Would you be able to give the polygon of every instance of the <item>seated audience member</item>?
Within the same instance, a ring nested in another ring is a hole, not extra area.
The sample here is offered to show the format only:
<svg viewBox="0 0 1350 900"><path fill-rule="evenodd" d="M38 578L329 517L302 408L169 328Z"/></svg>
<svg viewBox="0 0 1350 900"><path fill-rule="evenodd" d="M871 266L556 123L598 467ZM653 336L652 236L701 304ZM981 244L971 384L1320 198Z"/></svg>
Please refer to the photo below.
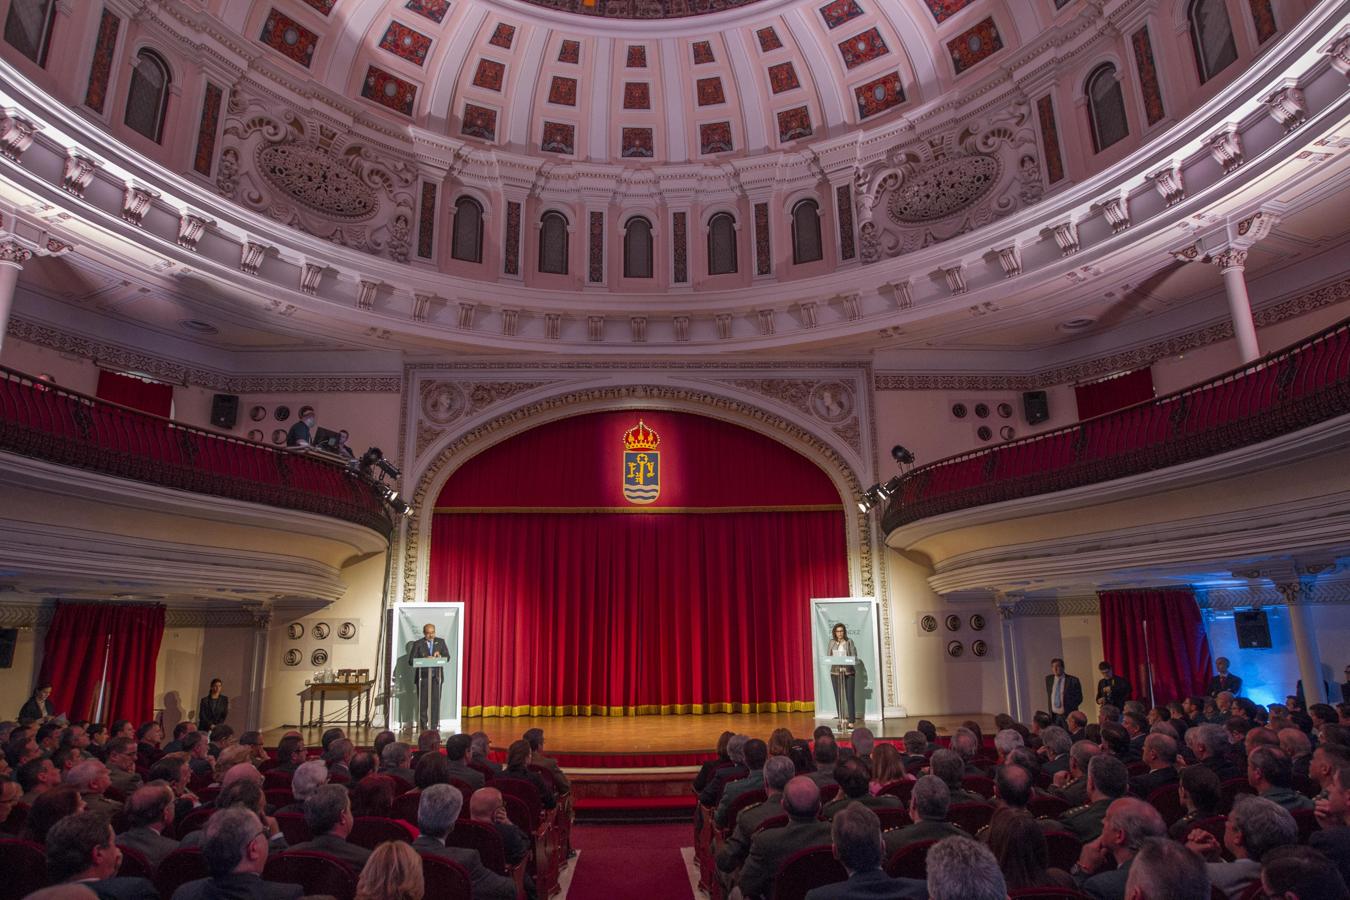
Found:
<svg viewBox="0 0 1350 900"><path fill-rule="evenodd" d="M927 740L930 747L935 746L938 740L938 734L935 724L928 720L921 720L915 725L915 729L923 734Z"/></svg>
<svg viewBox="0 0 1350 900"><path fill-rule="evenodd" d="M445 742L445 757L448 776L463 782L475 791L484 787L486 783L486 778L483 773L469 766L466 760L472 746L472 738L465 734L457 734L447 738Z"/></svg>
<svg viewBox="0 0 1350 900"><path fill-rule="evenodd" d="M1294 775L1306 777L1310 777L1311 761L1313 749L1311 741L1306 733L1296 727L1281 728L1277 734L1280 748L1290 760Z"/></svg>
<svg viewBox="0 0 1350 900"><path fill-rule="evenodd" d="M1101 749L1127 764L1138 761L1131 748L1129 735L1123 726L1117 723L1106 723L1101 726Z"/></svg>
<svg viewBox="0 0 1350 900"><path fill-rule="evenodd" d="M865 761L871 766L871 758L875 745L875 738L873 732L865 727L859 727L852 730L850 735L851 755Z"/></svg>
<svg viewBox="0 0 1350 900"><path fill-rule="evenodd" d="M531 728L524 733L523 738L530 744L532 752L532 764L547 769L552 776L556 791L560 796L570 793L570 783L555 759L543 755L544 733L541 728ZM787 731L787 740L791 743L791 734Z"/></svg>
<svg viewBox="0 0 1350 900"><path fill-rule="evenodd" d="M1006 807L996 811L987 829L985 841L999 864L1009 890L1045 887L1075 888L1074 878L1062 870L1049 867L1048 847L1043 826L1024 810Z"/></svg>
<svg viewBox="0 0 1350 900"><path fill-rule="evenodd" d="M508 866L517 865L525 859L530 849L530 837L510 821L501 792L497 788L485 787L475 790L470 800L470 816L472 820L493 826L501 838Z"/></svg>
<svg viewBox="0 0 1350 900"><path fill-rule="evenodd" d="M727 745L734 733L730 731L723 731L720 735L716 747L716 756L702 763L693 783L693 789L696 794L700 793L707 785L718 769L730 763L730 757L727 751ZM453 737L447 740L447 755L450 741L463 735Z"/></svg>
<svg viewBox="0 0 1350 900"><path fill-rule="evenodd" d="M350 768L350 763L355 753L355 746L350 740L343 737L338 737L329 744L324 752L323 761L328 768L330 779L337 782L346 783L352 780Z"/></svg>
<svg viewBox="0 0 1350 900"><path fill-rule="evenodd" d="M65 818L85 812L85 803L80 793L74 786L61 785L44 793L32 804L26 817L23 829L20 835L22 839L41 844L45 842L48 833L55 824Z"/></svg>
<svg viewBox="0 0 1350 900"><path fill-rule="evenodd" d="M889 900L927 900L927 884L921 880L890 878L882 868L884 848L879 820L873 811L859 804L851 804L833 817L831 824L831 835L834 855L848 873L847 881L819 887L808 892L806 900L866 900L870 898L885 898Z"/></svg>
<svg viewBox="0 0 1350 900"><path fill-rule="evenodd" d="M967 775L975 775L986 776L987 772L982 768L974 763L974 759L979 753L981 749L981 739L973 730L964 726L956 728L950 741L949 749L961 758L963 765L963 777Z"/></svg>
<svg viewBox="0 0 1350 900"><path fill-rule="evenodd" d="M114 833L105 816L92 812L84 812L64 819L52 826L47 835L45 845L48 879L54 883L83 883L93 890L101 900L158 900L158 894L151 882L146 878L116 877L123 857L115 842Z"/></svg>
<svg viewBox="0 0 1350 900"><path fill-rule="evenodd" d="M446 846L446 837L453 828L462 807L463 799L459 790L449 785L432 785L420 794L417 825L421 833L411 846L421 854L444 857L465 868L472 882L472 893L474 900L515 900L516 892L514 880L493 872L484 866L477 850Z"/></svg>
<svg viewBox="0 0 1350 900"><path fill-rule="evenodd" d="M926 775L918 779L911 794L909 805L910 824L900 828L888 830L883 834L887 860L901 848L920 841L937 840L956 834L965 834L960 827L946 820L950 805L950 792L945 782L936 775Z"/></svg>
<svg viewBox="0 0 1350 900"><path fill-rule="evenodd" d="M260 785L249 780L240 779L222 790L216 801L217 809L223 811L228 809L241 808L253 813L266 830L269 844L274 853L287 848L287 841L275 818L267 814L265 795ZM185 835L180 842L180 848L202 847L207 836L205 830L199 829Z"/></svg>
<svg viewBox="0 0 1350 900"><path fill-rule="evenodd" d="M979 794L967 790L962 786L965 775L965 764L960 755L953 750L937 750L931 755L929 767L931 774L939 778L947 785L949 794L949 803L963 803L986 802L986 798Z"/></svg>
<svg viewBox="0 0 1350 900"><path fill-rule="evenodd" d="M1335 767L1327 783L1326 796L1316 801L1316 817L1321 829L1313 832L1309 839L1309 844L1335 860L1346 883L1350 885L1350 762L1340 761Z"/></svg>
<svg viewBox="0 0 1350 900"><path fill-rule="evenodd" d="M48 757L56 768L63 773L63 778L77 765L85 760L85 756L79 748L67 746L62 746L51 752Z"/></svg>
<svg viewBox="0 0 1350 900"><path fill-rule="evenodd" d="M809 777L823 788L829 784L837 784L834 778L834 772L839 762L839 748L832 735L827 735L815 739L812 755L815 768Z"/></svg>
<svg viewBox="0 0 1350 900"><path fill-rule="evenodd" d="M1002 873L990 850L978 842L966 836L957 835L943 839L931 847L927 856L927 888L929 900L1005 900L1008 892Z"/></svg>
<svg viewBox="0 0 1350 900"><path fill-rule="evenodd" d="M344 730L339 727L333 727L325 730L322 734L320 744L321 749L325 754L329 749L333 742L346 737Z"/></svg>
<svg viewBox="0 0 1350 900"><path fill-rule="evenodd" d="M1213 770L1220 782L1245 775L1231 761L1228 755L1229 745L1226 730L1221 726L1210 723L1206 723L1190 729L1186 733L1186 745L1191 749L1197 764Z"/></svg>
<svg viewBox="0 0 1350 900"><path fill-rule="evenodd" d="M739 888L744 898L769 897L772 892L773 878L787 859L799 850L830 844L830 824L816 820L820 807L820 792L815 782L804 776L796 776L784 787L782 805L790 820L784 827L763 830L752 839L747 860L741 870Z"/></svg>
<svg viewBox="0 0 1350 900"><path fill-rule="evenodd" d="M243 807L233 807L214 814L203 828L202 856L210 876L181 885L169 900L296 900L304 894L302 886L264 881L261 877L269 854L268 827L251 811Z"/></svg>
<svg viewBox="0 0 1350 900"><path fill-rule="evenodd" d="M1322 743L1313 751L1308 774L1321 790L1315 800L1325 799L1331 789L1336 770L1340 767L1350 765L1350 748L1332 744Z"/></svg>
<svg viewBox="0 0 1350 900"><path fill-rule="evenodd" d="M766 761L763 769L765 800L741 810L734 823L733 829L725 845L719 852L716 858L717 867L722 873L731 874L742 866L747 859L755 830L767 819L783 814L782 793L789 781L796 776L795 767L785 757L773 757ZM726 885L731 886L728 878Z"/></svg>
<svg viewBox="0 0 1350 900"><path fill-rule="evenodd" d="M763 767L768 757L768 750L766 742L756 739L752 739L746 742L744 749L744 759L749 774L745 777L730 783L724 789L714 815L714 823L722 829L730 826L731 805L742 794L762 789L764 781Z"/></svg>
<svg viewBox="0 0 1350 900"><path fill-rule="evenodd" d="M730 765L719 768L699 796L700 805L707 807L716 807L728 783L746 777L749 771L745 763L744 747L750 739L747 735L736 734L728 741L727 750Z"/></svg>
<svg viewBox="0 0 1350 900"><path fill-rule="evenodd" d="M894 745L888 744L880 744L875 747L872 756L872 776L870 784L870 791L875 795L883 788L893 783L909 780L901 755Z"/></svg>
<svg viewBox="0 0 1350 900"><path fill-rule="evenodd" d="M792 744L793 738L790 729L780 727L773 730L767 743L768 756L786 756Z"/></svg>
<svg viewBox="0 0 1350 900"><path fill-rule="evenodd" d="M250 763L244 762L233 765L225 771L221 779L221 785L222 791L228 788L236 782L243 781L251 782L261 788L264 780L260 771Z"/></svg>
<svg viewBox="0 0 1350 900"><path fill-rule="evenodd" d="M810 743L804 740L794 740L788 749L787 756L792 760L797 774L810 776L815 774L815 764Z"/></svg>
<svg viewBox="0 0 1350 900"><path fill-rule="evenodd" d="M1270 800L1291 811L1313 809L1313 800L1292 790L1293 778L1292 766L1288 757L1279 748L1261 747L1251 752L1248 758L1247 774L1248 782L1260 796Z"/></svg>
<svg viewBox="0 0 1350 900"><path fill-rule="evenodd" d="M1259 897L1283 900L1347 900L1350 896L1350 890L1340 871L1328 856L1314 848L1306 846L1286 846L1276 848L1266 853L1262 861L1261 878L1262 892Z"/></svg>
<svg viewBox="0 0 1350 900"><path fill-rule="evenodd" d="M226 773L236 766L242 764L254 767L252 761L252 748L236 744L222 750L215 762L214 770L215 774L213 785L220 786L223 782Z"/></svg>
<svg viewBox="0 0 1350 900"><path fill-rule="evenodd" d="M489 736L484 732L479 731L472 734L469 762L486 768L494 774L500 774L503 770L503 766L490 758L490 752L491 748Z"/></svg>
<svg viewBox="0 0 1350 900"><path fill-rule="evenodd" d="M998 768L995 773L995 804L997 811L1007 810L1025 812L1035 792L1032 772L1023 766L1011 762ZM1042 822L1038 821L1038 826L1048 830L1058 830L1059 824L1048 819ZM976 837L987 842L990 825L986 825L977 832Z"/></svg>
<svg viewBox="0 0 1350 900"><path fill-rule="evenodd" d="M1181 771L1179 778L1179 799L1186 811L1185 815L1170 827L1169 835L1172 839L1185 842L1196 822L1216 816L1222 800L1220 782L1212 770L1202 766L1189 766Z"/></svg>
<svg viewBox="0 0 1350 900"><path fill-rule="evenodd" d="M384 748L390 744L397 742L397 736L391 731L386 730L379 733L375 738L372 747L372 751L378 760L382 758Z"/></svg>
<svg viewBox="0 0 1350 900"><path fill-rule="evenodd" d="M198 798L189 791L190 770L185 761L179 756L170 756L157 761L149 770L149 780L162 780L169 785L176 797L176 818L181 819L200 803ZM257 775L258 781L261 785L261 776Z"/></svg>
<svg viewBox="0 0 1350 900"><path fill-rule="evenodd" d="M1207 868L1212 885L1233 900L1241 896L1260 876L1262 859L1266 852L1278 847L1297 843L1298 828L1290 812L1272 801L1259 797L1240 795L1236 799L1227 819L1222 847L1209 831L1194 829L1188 837L1186 846L1207 860ZM1230 862L1221 861L1221 853L1226 848L1235 858Z"/></svg>
<svg viewBox="0 0 1350 900"><path fill-rule="evenodd" d="M250 748L251 760L257 765L269 759L264 746L260 731L249 731L242 734L239 739L238 745Z"/></svg>
<svg viewBox="0 0 1350 900"><path fill-rule="evenodd" d="M171 741L162 748L162 753L166 755L172 753L177 753L182 752L186 749L183 745L183 739L185 735L196 731L196 727L195 723L188 721L181 721L173 728Z"/></svg>
<svg viewBox="0 0 1350 900"><path fill-rule="evenodd" d="M210 743L207 735L199 731L195 731L184 735L182 742L183 749L188 755L187 761L193 777L206 778L212 774L213 767L209 752Z"/></svg>
<svg viewBox="0 0 1350 900"><path fill-rule="evenodd" d="M450 780L450 770L448 760L437 751L420 753L414 768L414 786L420 790L433 784L448 784Z"/></svg>
<svg viewBox="0 0 1350 900"><path fill-rule="evenodd" d="M381 765L379 774L399 778L411 785L415 780L415 774L410 767L411 757L411 749L408 744L401 742L393 742L385 745L380 754Z"/></svg>
<svg viewBox="0 0 1350 900"><path fill-rule="evenodd" d="M435 753L439 754L441 740L439 730L435 729L429 729L421 732L418 737L418 742L417 751L411 755L413 763L424 754L429 753Z"/></svg>
<svg viewBox="0 0 1350 900"><path fill-rule="evenodd" d="M1148 773L1130 778L1130 791L1142 799L1147 799L1152 792L1163 786L1176 783L1180 777L1175 765L1177 754L1177 744L1174 739L1162 734L1148 734L1144 740L1142 760L1148 767Z"/></svg>
<svg viewBox="0 0 1350 900"><path fill-rule="evenodd" d="M1084 843L1096 840L1101 834L1103 821L1107 811L1114 801L1124 796L1128 785L1128 775L1124 763L1111 755L1099 754L1088 763L1087 788L1088 803L1069 810L1059 817L1060 825Z"/></svg>
<svg viewBox="0 0 1350 900"><path fill-rule="evenodd" d="M1087 773L1091 760L1102 752L1099 744L1085 740L1072 743L1069 755L1069 767L1054 776L1052 785L1048 792L1073 806L1079 806L1088 803L1087 788Z"/></svg>
<svg viewBox="0 0 1350 900"><path fill-rule="evenodd" d="M1128 737L1131 759L1126 761L1138 760L1142 755L1143 743L1147 735L1150 724L1144 714L1133 712L1128 712L1123 715L1121 723Z"/></svg>
<svg viewBox="0 0 1350 900"><path fill-rule="evenodd" d="M25 703L21 707L18 717L20 722L40 722L56 716L57 712L49 698L53 688L51 684L39 686Z"/></svg>
<svg viewBox="0 0 1350 900"><path fill-rule="evenodd" d="M1211 900L1211 887L1204 860L1177 842L1152 836L1142 841L1130 864L1123 895L1124 900L1157 900L1162 897L1171 900Z"/></svg>
<svg viewBox="0 0 1350 900"><path fill-rule="evenodd" d="M1068 770L1070 762L1070 753L1072 742L1067 731L1059 726L1050 725L1040 733L1041 747L1038 752L1042 760L1041 771L1052 778L1056 773Z"/></svg>
<svg viewBox="0 0 1350 900"><path fill-rule="evenodd" d="M276 763L271 770L280 772L293 773L306 761L306 753L303 739L297 736L288 735L279 742L276 751Z"/></svg>
<svg viewBox="0 0 1350 900"><path fill-rule="evenodd" d="M507 764L501 777L529 781L538 790L542 807L546 810L556 808L557 799L553 791L536 772L531 771L529 767L532 761L532 752L529 742L522 740L511 743L507 753Z"/></svg>
<svg viewBox="0 0 1350 900"><path fill-rule="evenodd" d="M128 830L117 836L116 841L120 847L133 849L145 857L153 869L157 868L162 860L179 847L179 842L164 835L174 824L175 807L173 791L166 785L157 783L143 786L131 795L126 804Z"/></svg>
<svg viewBox="0 0 1350 900"><path fill-rule="evenodd" d="M129 796L142 785L142 779L136 770L136 745L134 740L125 738L115 738L108 741L105 748L105 762L107 766L111 786L125 797Z"/></svg>
<svg viewBox="0 0 1350 900"><path fill-rule="evenodd" d="M44 756L27 761L17 768L17 777L23 793L20 801L31 807L41 795L51 789L61 785L63 773L52 764L51 760Z"/></svg>
<svg viewBox="0 0 1350 900"><path fill-rule="evenodd" d="M1168 830L1158 810L1138 798L1121 798L1111 802L1102 821L1099 836L1084 845L1072 872L1081 889L1099 900L1124 900L1126 884L1133 860L1143 841L1149 838L1165 838ZM1107 870L1110 863L1115 867Z"/></svg>
<svg viewBox="0 0 1350 900"><path fill-rule="evenodd" d="M869 808L899 808L902 804L899 798L889 794L875 795L871 793L872 778L867 762L858 757L851 757L838 764L834 772L834 779L840 786L839 796L833 801L825 806L822 815L826 820L852 802L858 802Z"/></svg>
<svg viewBox="0 0 1350 900"><path fill-rule="evenodd" d="M920 730L907 731L903 738L904 753L902 758L907 772L917 777L919 770L927 766L928 762L927 753L929 749L929 743L927 738Z"/></svg>
<svg viewBox="0 0 1350 900"><path fill-rule="evenodd" d="M349 794L341 785L324 785L316 788L307 799L304 805L305 820L312 836L311 840L297 844L287 851L316 851L329 854L352 866L354 870L359 872L370 856L370 851L347 840L354 824Z"/></svg>
<svg viewBox="0 0 1350 900"><path fill-rule="evenodd" d="M328 782L329 772L325 764L320 760L310 760L299 766L293 774L291 781L292 802L275 811L279 813L304 813L306 801L321 787Z"/></svg>
<svg viewBox="0 0 1350 900"><path fill-rule="evenodd" d="M221 752L237 744L234 728L228 725L220 724L211 729L208 736L209 740L208 753L213 757L218 758Z"/></svg>
<svg viewBox="0 0 1350 900"><path fill-rule="evenodd" d="M421 858L411 845L402 841L390 841L381 844L373 852L360 874L355 894L355 900L422 900L425 892L425 883Z"/></svg>
<svg viewBox="0 0 1350 900"><path fill-rule="evenodd" d="M393 802L397 793L396 783L388 776L381 774L375 774L364 777L349 788L351 797L353 814L358 817L372 816L383 817L391 817Z"/></svg>
<svg viewBox="0 0 1350 900"><path fill-rule="evenodd" d="M22 792L18 782L6 776L0 776L0 834L6 834L6 824L15 807L19 804Z"/></svg>
<svg viewBox="0 0 1350 900"><path fill-rule="evenodd" d="M1065 729L1069 734L1072 741L1086 740L1086 735L1085 730L1088 723L1087 714L1080 710L1076 710L1066 715L1066 724Z"/></svg>
<svg viewBox="0 0 1350 900"><path fill-rule="evenodd" d="M994 740L997 757L995 762L1000 766L1006 763L1009 755L1013 750L1025 747L1025 742L1020 733L1013 728L1005 728L996 733Z"/></svg>
<svg viewBox="0 0 1350 900"><path fill-rule="evenodd" d="M353 786L375 772L377 768L377 758L372 752L360 751L353 754L348 765L351 781Z"/></svg>

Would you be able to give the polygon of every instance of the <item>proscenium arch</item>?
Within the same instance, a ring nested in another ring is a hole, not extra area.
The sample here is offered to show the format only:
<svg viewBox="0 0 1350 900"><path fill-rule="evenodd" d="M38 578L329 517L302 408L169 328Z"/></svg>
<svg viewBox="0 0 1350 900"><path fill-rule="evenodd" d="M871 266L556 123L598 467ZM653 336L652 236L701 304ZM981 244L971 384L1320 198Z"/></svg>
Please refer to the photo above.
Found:
<svg viewBox="0 0 1350 900"><path fill-rule="evenodd" d="M402 602L425 602L430 563L428 542L434 510L434 500L460 465L512 437L562 419L593 412L652 408L705 416L755 431L804 456L825 473L840 495L843 506L850 589L857 596L874 596L878 599L883 662L884 708L900 706L894 679L894 652L886 580L878 577L876 562L882 549L877 546L873 517L860 511L853 500L865 490L857 471L831 441L771 410L745 400L697 388L672 385L646 384L576 388L515 406L477 423L471 420L439 437L428 449L427 462L408 477L416 484L411 497L415 513L405 521L400 535L401 575L391 571L391 592L401 588Z"/></svg>

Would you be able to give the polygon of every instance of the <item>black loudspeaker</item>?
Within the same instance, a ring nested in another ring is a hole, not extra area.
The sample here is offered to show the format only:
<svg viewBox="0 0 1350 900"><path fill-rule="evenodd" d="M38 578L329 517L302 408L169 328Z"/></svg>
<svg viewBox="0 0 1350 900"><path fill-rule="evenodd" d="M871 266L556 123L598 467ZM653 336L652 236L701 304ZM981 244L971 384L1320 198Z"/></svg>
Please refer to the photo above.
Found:
<svg viewBox="0 0 1350 900"><path fill-rule="evenodd" d="M1242 649L1255 649L1260 648L1267 649L1272 647L1267 613L1263 610L1235 611L1234 620L1238 646Z"/></svg>
<svg viewBox="0 0 1350 900"><path fill-rule="evenodd" d="M1024 411L1025 419L1029 425L1035 425L1048 420L1050 416L1047 393L1043 391L1029 391L1023 393Z"/></svg>
<svg viewBox="0 0 1350 900"><path fill-rule="evenodd" d="M238 395L222 394L214 394L211 409L211 424L216 427L226 429L231 429L235 427L237 420L239 405L239 399Z"/></svg>
<svg viewBox="0 0 1350 900"><path fill-rule="evenodd" d="M16 628L0 629L0 669L12 668L18 633Z"/></svg>

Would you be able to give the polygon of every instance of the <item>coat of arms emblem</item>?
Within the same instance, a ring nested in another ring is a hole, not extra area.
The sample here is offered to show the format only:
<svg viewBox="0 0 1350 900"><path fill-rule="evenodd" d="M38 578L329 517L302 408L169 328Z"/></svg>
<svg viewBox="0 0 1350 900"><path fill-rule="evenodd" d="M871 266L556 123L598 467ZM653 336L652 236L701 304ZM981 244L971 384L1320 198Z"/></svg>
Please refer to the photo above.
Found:
<svg viewBox="0 0 1350 900"><path fill-rule="evenodd" d="M631 503L642 505L653 503L660 496L660 455L657 451L660 441L659 436L640 420L638 425L628 430L623 437L625 448L623 459L623 491L625 499Z"/></svg>

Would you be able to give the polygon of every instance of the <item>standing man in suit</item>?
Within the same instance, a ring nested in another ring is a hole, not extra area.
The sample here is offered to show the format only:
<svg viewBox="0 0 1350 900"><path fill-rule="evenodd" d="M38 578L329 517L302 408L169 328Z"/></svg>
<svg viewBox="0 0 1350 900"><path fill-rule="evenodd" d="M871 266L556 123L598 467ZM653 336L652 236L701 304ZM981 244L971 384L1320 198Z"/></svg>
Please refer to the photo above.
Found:
<svg viewBox="0 0 1350 900"><path fill-rule="evenodd" d="M441 691L443 679L443 669L438 667L428 670L414 670L418 693L418 713L419 729L428 730L430 721L439 726L439 713L441 706ZM423 627L423 639L414 643L408 659L408 664L411 668L417 658L433 658L448 659L449 655L448 647L444 639L436 637L434 624L428 623Z"/></svg>
<svg viewBox="0 0 1350 900"><path fill-rule="evenodd" d="M1063 726L1069 714L1079 709L1083 699L1081 682L1077 677L1066 673L1064 661L1060 658L1051 659L1051 674L1046 676L1047 699L1050 712L1055 718L1055 723Z"/></svg>
<svg viewBox="0 0 1350 900"><path fill-rule="evenodd" d="M1097 686L1096 701L1098 706L1108 705L1121 709L1130 698L1131 688L1126 679L1113 673L1111 662L1101 661L1098 667L1101 676Z"/></svg>
<svg viewBox="0 0 1350 900"><path fill-rule="evenodd" d="M1241 691L1242 681L1240 677L1229 672L1230 661L1225 657L1220 657L1215 660L1217 674L1209 682L1208 695L1215 696L1222 692L1228 692L1235 696L1239 695Z"/></svg>

